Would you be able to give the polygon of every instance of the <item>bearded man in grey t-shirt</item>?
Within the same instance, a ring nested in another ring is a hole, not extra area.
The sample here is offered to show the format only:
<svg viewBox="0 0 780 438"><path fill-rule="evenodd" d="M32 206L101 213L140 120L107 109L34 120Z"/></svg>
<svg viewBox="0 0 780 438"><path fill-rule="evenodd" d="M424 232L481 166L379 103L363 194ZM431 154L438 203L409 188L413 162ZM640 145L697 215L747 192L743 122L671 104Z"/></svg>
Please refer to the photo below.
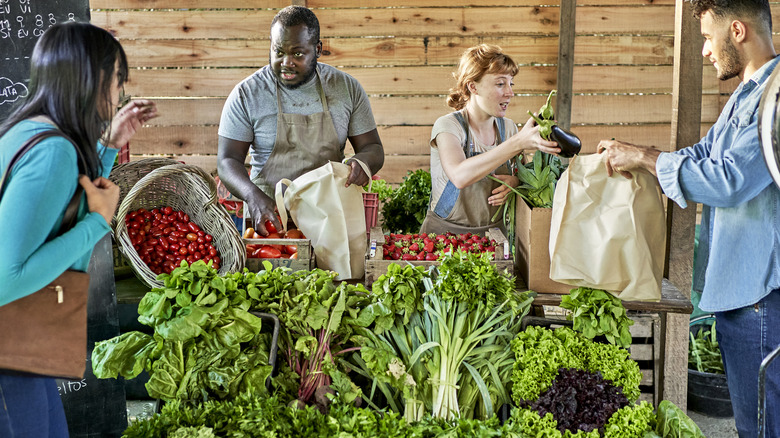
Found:
<svg viewBox="0 0 780 438"><path fill-rule="evenodd" d="M265 224L268 220L278 229L283 229L274 212L273 190L281 178L293 179L330 161L343 161L347 138L356 154L346 162L352 167L347 183L363 186L369 182L369 177L353 159L358 159L366 164L374 175L380 170L384 161L384 152L366 93L354 78L328 65L317 62L322 52L318 21L313 12L302 6L290 6L281 10L272 20L269 64L242 81L232 91L223 108L218 134L218 172L221 180L232 194L245 201L256 232L268 236ZM251 172L248 176L243 162L250 153Z"/></svg>

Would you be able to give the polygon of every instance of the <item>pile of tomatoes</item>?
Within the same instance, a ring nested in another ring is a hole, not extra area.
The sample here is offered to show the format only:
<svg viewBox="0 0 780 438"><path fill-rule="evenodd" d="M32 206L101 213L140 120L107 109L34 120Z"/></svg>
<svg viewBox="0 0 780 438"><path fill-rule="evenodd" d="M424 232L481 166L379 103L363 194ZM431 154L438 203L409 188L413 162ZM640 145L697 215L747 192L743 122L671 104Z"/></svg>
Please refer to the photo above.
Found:
<svg viewBox="0 0 780 438"><path fill-rule="evenodd" d="M278 242L269 243L265 244L261 243L256 244L252 243L246 245L248 258L275 258L298 259L297 246ZM269 232L269 236L262 236L250 227L245 230L243 237L246 239L306 239L300 230L292 228L286 232L277 230L270 221L266 221L265 226Z"/></svg>
<svg viewBox="0 0 780 438"><path fill-rule="evenodd" d="M192 222L186 213L176 210L169 206L149 210L142 208L129 213L125 218L125 222L131 242L141 259L154 274L170 273L185 260L190 264L202 259L207 262L212 262L212 268L219 270L221 261L219 251L213 246L213 236L206 233L196 224Z"/></svg>
<svg viewBox="0 0 780 438"><path fill-rule="evenodd" d="M386 240L383 246L383 260L398 260L437 261L441 254L457 249L470 252L482 252L495 253L496 240L472 233L456 234L449 232L442 234L398 234L392 233L386 236Z"/></svg>

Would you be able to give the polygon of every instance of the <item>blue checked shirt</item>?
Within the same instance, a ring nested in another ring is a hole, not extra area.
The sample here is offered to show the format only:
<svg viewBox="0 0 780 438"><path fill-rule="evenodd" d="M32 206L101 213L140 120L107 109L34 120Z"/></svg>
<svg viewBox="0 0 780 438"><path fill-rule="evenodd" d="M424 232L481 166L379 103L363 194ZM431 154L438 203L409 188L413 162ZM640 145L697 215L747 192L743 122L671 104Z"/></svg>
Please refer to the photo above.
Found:
<svg viewBox="0 0 780 438"><path fill-rule="evenodd" d="M693 289L702 292L700 309L710 312L731 310L754 304L780 286L780 191L771 178L763 157L758 135L759 103L768 79L780 57L763 65L747 82L742 82L730 97L717 121L699 143L676 152L661 154L656 163L658 179L665 194L683 208L687 206L686 200L703 204L698 252L694 269Z"/></svg>

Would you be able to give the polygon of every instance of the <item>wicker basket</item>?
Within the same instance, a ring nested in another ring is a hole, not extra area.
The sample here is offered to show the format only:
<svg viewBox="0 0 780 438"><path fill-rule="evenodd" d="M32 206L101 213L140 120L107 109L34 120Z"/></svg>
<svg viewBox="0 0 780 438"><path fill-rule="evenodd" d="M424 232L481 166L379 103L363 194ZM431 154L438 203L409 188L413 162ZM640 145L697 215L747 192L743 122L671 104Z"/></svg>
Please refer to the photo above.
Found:
<svg viewBox="0 0 780 438"><path fill-rule="evenodd" d="M151 288L164 286L157 277L141 259L131 242L125 221L126 214L141 208L149 210L160 207L168 206L184 212L207 233L213 235L213 244L220 254L221 259L220 274L242 271L246 258L246 250L241 237L224 207L218 203L215 180L199 167L185 164L173 164L154 169L134 184L122 201L115 217L114 234L120 250L132 266L138 278Z"/></svg>
<svg viewBox="0 0 780 438"><path fill-rule="evenodd" d="M180 163L172 158L145 158L137 161L115 165L112 169L109 179L120 188L120 195L119 202L121 203L136 183L145 176L154 170L161 167ZM116 214L111 225L112 229L116 227Z"/></svg>

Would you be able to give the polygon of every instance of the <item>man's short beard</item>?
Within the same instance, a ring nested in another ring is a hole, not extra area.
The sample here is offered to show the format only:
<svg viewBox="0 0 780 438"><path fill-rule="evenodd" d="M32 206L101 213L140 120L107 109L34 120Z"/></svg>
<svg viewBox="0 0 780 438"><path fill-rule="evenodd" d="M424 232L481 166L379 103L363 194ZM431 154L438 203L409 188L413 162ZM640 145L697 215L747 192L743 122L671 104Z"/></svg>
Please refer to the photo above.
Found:
<svg viewBox="0 0 780 438"><path fill-rule="evenodd" d="M721 51L718 62L720 69L718 73L718 79L722 81L726 81L739 75L744 71L744 64L741 55L728 37L724 42L724 46Z"/></svg>
<svg viewBox="0 0 780 438"><path fill-rule="evenodd" d="M277 81L285 88L289 90L293 90L298 88L305 84L314 76L316 72L317 62L318 62L317 57L314 57L308 67L306 75L302 80L295 84L291 85L285 84L281 79L280 75L277 75ZM271 58L269 54L269 65L271 65ZM276 75L276 72L273 73Z"/></svg>

